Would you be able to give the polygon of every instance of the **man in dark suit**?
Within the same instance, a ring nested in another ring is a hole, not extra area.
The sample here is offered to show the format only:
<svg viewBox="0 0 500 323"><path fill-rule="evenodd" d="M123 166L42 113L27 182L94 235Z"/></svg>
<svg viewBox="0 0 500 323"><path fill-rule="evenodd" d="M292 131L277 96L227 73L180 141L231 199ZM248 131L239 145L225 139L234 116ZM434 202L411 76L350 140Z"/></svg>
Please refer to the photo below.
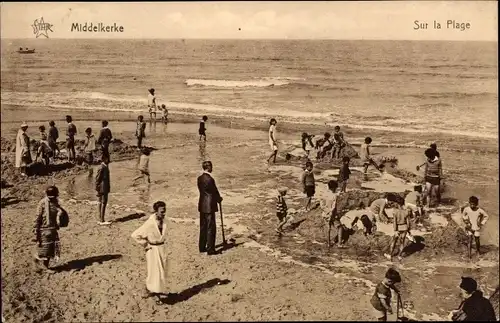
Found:
<svg viewBox="0 0 500 323"><path fill-rule="evenodd" d="M99 220L98 225L108 225L112 223L105 220L105 212L108 200L108 195L110 191L110 173L108 165L109 165L109 157L105 155L102 158L102 162L97 171L95 184L95 188L97 193L97 197L99 198Z"/></svg>
<svg viewBox="0 0 500 323"><path fill-rule="evenodd" d="M218 205L223 200L217 188L215 181L211 175L212 169L212 165L211 161L204 161L202 164L203 174L198 177L197 183L200 194L198 208L200 215L200 224L199 247L199 252L207 252L208 255L212 255L216 254L215 246L216 234L216 223L215 212L219 212Z"/></svg>

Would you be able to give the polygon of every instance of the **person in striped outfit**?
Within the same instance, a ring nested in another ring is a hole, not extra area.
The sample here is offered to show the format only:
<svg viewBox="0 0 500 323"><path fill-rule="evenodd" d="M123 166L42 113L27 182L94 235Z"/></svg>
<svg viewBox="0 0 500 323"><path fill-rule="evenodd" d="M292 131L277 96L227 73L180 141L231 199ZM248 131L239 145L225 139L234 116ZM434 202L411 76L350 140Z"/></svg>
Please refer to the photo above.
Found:
<svg viewBox="0 0 500 323"><path fill-rule="evenodd" d="M284 198L287 192L286 188L283 187L278 189L278 194L276 202L276 214L279 220L279 224L276 230L279 234L283 234L283 227L287 222L290 219L286 216L288 215L288 210L286 202Z"/></svg>

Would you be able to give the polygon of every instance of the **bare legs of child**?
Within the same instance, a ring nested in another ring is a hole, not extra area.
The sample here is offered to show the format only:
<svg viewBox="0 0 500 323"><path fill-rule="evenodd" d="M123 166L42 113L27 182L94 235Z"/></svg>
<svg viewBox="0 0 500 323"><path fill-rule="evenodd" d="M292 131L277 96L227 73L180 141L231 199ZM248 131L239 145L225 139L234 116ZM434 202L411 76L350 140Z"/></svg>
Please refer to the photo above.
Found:
<svg viewBox="0 0 500 323"><path fill-rule="evenodd" d="M407 234L407 230L402 232L396 232L394 236L393 237L390 248L390 252L389 254L385 254L383 255L391 261L392 261L395 248L398 241L400 243L398 255L397 254L398 260L402 260L402 256L404 248L405 248L405 243Z"/></svg>
<svg viewBox="0 0 500 323"><path fill-rule="evenodd" d="M276 159L278 151L279 150L274 150L273 152L268 159L267 162L270 163L271 159L273 160L273 164L276 163Z"/></svg>
<svg viewBox="0 0 500 323"><path fill-rule="evenodd" d="M140 175L133 179L133 182L135 182L140 179L145 178L146 178L146 180L148 184L152 182L150 180L150 176L149 172L141 171Z"/></svg>
<svg viewBox="0 0 500 323"><path fill-rule="evenodd" d="M472 249L473 239L474 241L476 246L476 250L478 255L481 255L480 246L480 237L475 234L476 233L468 230L467 231L467 235L469 236L468 247L468 255L469 259L472 259Z"/></svg>

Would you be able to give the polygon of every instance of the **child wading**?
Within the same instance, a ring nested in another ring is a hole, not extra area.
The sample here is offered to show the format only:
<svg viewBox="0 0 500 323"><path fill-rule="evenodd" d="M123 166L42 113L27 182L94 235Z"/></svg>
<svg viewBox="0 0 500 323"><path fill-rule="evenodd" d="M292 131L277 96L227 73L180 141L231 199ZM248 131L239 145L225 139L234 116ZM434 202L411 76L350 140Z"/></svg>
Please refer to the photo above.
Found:
<svg viewBox="0 0 500 323"><path fill-rule="evenodd" d="M393 211L394 217L393 222L394 234L390 248L389 254L384 254L385 257L392 261L393 253L399 240L399 246L398 259L402 261L402 256L405 245L405 241L407 237L412 240L413 240L412 236L409 234L410 230L410 218L409 211L403 207L404 203L403 199L398 199L396 206Z"/></svg>
<svg viewBox="0 0 500 323"><path fill-rule="evenodd" d="M278 194L276 202L276 214L278 218L279 222L279 224L275 231L281 234L283 233L283 227L287 222L289 220L287 216L288 214L288 210L286 202L284 198L286 196L287 190L287 189L283 187L278 189Z"/></svg>
<svg viewBox="0 0 500 323"><path fill-rule="evenodd" d="M305 210L308 211L312 203L312 199L315 194L315 180L313 170L313 165L311 161L307 161L306 164L306 168L302 176L301 183L302 181L303 187L303 191L306 195L308 200L306 205Z"/></svg>
<svg viewBox="0 0 500 323"><path fill-rule="evenodd" d="M140 157L138 169L140 173L139 177L134 178L134 182L142 178L146 177L148 183L151 183L150 179L149 164L149 159L150 153L149 149L145 148L144 147L141 151L142 153Z"/></svg>
<svg viewBox="0 0 500 323"><path fill-rule="evenodd" d="M469 199L469 206L463 208L462 214L462 218L464 222L465 226L466 232L469 238L468 245L468 255L470 259L472 256L472 241L474 237L476 246L477 254L480 255L480 232L481 228L485 225L489 217L487 213L481 208L479 208L479 199L472 195Z"/></svg>
<svg viewBox="0 0 500 323"><path fill-rule="evenodd" d="M379 321L387 321L387 314L392 314L393 312L391 306L391 298L392 296L391 289L394 290L399 299L399 291L394 285L401 282L401 277L399 273L393 269L388 269L382 282L381 282L376 286L375 291L371 299L371 304L374 309L374 314L378 322Z"/></svg>
<svg viewBox="0 0 500 323"><path fill-rule="evenodd" d="M310 135L307 133L303 133L302 136L301 140L302 142L302 147L306 154L308 160L310 157L310 152L313 148L314 150L314 145L312 141L312 139L314 136L315 135Z"/></svg>
<svg viewBox="0 0 500 323"><path fill-rule="evenodd" d="M351 173L349 168L350 158L346 156L342 158L342 165L339 172L338 181L339 182L340 192L346 192L347 184L349 178Z"/></svg>
<svg viewBox="0 0 500 323"><path fill-rule="evenodd" d="M87 165L88 170L89 168L89 176L91 176L93 172L92 165L93 165L94 157L94 153L96 149L96 142L94 134L92 134L92 130L90 127L85 130L86 134L84 148L85 158L85 162Z"/></svg>
<svg viewBox="0 0 500 323"><path fill-rule="evenodd" d="M422 187L421 185L417 185L415 186L414 187L414 191L410 192L405 198L405 206L410 212L411 210L411 216L415 218L415 222L418 226L422 226L423 224L422 195Z"/></svg>
<svg viewBox="0 0 500 323"><path fill-rule="evenodd" d="M268 159L268 164L272 158L274 164L275 162L276 164L276 159L278 151L278 147L276 137L276 127L277 121L273 117L270 121L269 134L268 132L269 138L269 144L272 151L272 153Z"/></svg>
<svg viewBox="0 0 500 323"><path fill-rule="evenodd" d="M165 105L166 104L162 104L161 108L162 108L163 115L162 116L162 120L165 124L168 123L168 110Z"/></svg>
<svg viewBox="0 0 500 323"><path fill-rule="evenodd" d="M375 162L371 156L370 149L370 145L372 141L371 137L366 137L363 144L361 146L360 156L362 163L363 161L364 173L365 178L366 180L367 172L368 168L370 164L372 165L378 170L382 173L383 172L381 167Z"/></svg>
<svg viewBox="0 0 500 323"><path fill-rule="evenodd" d="M141 149L142 147L142 142L144 137L145 139L145 133L146 123L142 115L140 115L139 114L138 119L136 126L136 130L135 135L137 139L137 145L138 149Z"/></svg>
<svg viewBox="0 0 500 323"><path fill-rule="evenodd" d="M205 142L206 140L206 123L208 119L208 117L207 116L203 116L201 122L200 120L199 129L199 140L203 139L202 138L202 136Z"/></svg>

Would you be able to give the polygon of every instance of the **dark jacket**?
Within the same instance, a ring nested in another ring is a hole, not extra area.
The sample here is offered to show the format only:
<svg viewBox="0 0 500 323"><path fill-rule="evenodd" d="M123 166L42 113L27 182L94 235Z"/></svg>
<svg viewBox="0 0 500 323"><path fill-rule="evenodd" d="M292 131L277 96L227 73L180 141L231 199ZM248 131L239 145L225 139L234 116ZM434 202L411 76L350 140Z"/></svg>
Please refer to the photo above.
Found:
<svg viewBox="0 0 500 323"><path fill-rule="evenodd" d="M492 305L489 300L484 297L482 291L475 291L472 295L461 304L461 308L466 316L465 321L496 321L496 317L495 312Z"/></svg>
<svg viewBox="0 0 500 323"><path fill-rule="evenodd" d="M106 127L101 129L100 132L97 143L104 147L108 147L113 137L110 129Z"/></svg>
<svg viewBox="0 0 500 323"><path fill-rule="evenodd" d="M51 142L57 142L57 140L59 136L58 129L55 127L49 127L48 136L48 141Z"/></svg>
<svg viewBox="0 0 500 323"><path fill-rule="evenodd" d="M222 200L219 192L216 186L215 180L208 173L204 173L198 177L197 181L198 189L200 194L198 206L198 211L201 213L213 213L218 211L218 205Z"/></svg>
<svg viewBox="0 0 500 323"><path fill-rule="evenodd" d="M110 176L109 167L101 163L97 171L95 185L96 191L101 194L108 194L110 191Z"/></svg>

